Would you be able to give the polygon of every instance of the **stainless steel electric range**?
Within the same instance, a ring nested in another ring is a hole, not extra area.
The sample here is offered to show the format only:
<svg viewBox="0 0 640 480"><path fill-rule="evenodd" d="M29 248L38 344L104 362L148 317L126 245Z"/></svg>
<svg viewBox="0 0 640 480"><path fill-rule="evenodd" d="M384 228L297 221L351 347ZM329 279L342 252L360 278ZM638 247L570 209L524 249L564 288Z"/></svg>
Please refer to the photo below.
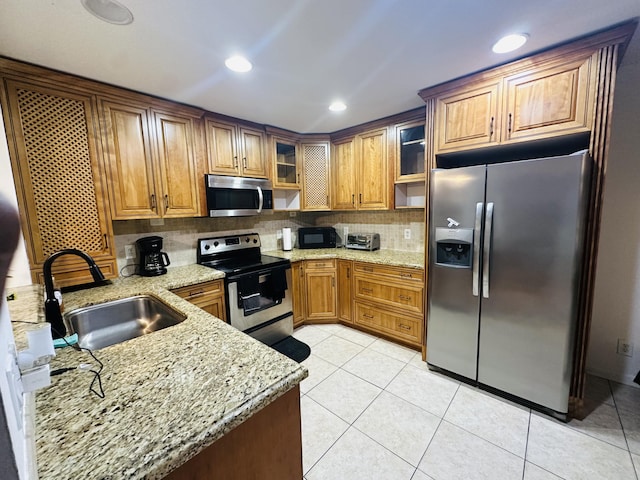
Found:
<svg viewBox="0 0 640 480"><path fill-rule="evenodd" d="M268 345L272 345L290 336L293 331L292 299L290 287L291 283L291 265L289 260L261 254L261 243L258 233L198 239L197 263L225 272L226 276L224 282L225 286L227 317L229 324Z"/></svg>

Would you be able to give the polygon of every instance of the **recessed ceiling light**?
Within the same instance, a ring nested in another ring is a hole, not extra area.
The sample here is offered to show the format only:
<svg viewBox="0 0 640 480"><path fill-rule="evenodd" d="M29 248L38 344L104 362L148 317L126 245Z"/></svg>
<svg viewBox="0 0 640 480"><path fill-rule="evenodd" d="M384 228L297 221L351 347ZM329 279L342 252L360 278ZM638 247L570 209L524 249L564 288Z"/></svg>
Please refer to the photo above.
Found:
<svg viewBox="0 0 640 480"><path fill-rule="evenodd" d="M126 25L132 23L133 19L133 15L129 9L117 1L115 0L80 0L85 9L98 18L109 23L120 25Z"/></svg>
<svg viewBox="0 0 640 480"><path fill-rule="evenodd" d="M329 106L329 110L333 111L334 112L340 112L346 110L347 107L346 104L341 101L335 101Z"/></svg>
<svg viewBox="0 0 640 480"><path fill-rule="evenodd" d="M252 64L244 57L239 55L235 55L230 57L225 60L225 64L229 69L233 71L242 73L250 71L252 68Z"/></svg>
<svg viewBox="0 0 640 480"><path fill-rule="evenodd" d="M525 44L529 36L525 34L511 34L501 38L500 40L493 45L492 49L494 53L505 53L513 51L519 48Z"/></svg>

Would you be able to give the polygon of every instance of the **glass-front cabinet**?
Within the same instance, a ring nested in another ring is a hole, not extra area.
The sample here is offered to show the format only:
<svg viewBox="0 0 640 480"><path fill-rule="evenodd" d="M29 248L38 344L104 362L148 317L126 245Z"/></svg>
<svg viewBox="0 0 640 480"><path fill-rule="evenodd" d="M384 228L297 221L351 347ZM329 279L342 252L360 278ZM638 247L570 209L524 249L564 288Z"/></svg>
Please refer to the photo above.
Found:
<svg viewBox="0 0 640 480"><path fill-rule="evenodd" d="M425 180L425 126L424 122L400 125L396 128L398 149L397 156L396 181L412 181Z"/></svg>
<svg viewBox="0 0 640 480"><path fill-rule="evenodd" d="M394 200L395 208L424 208L426 201L425 148L425 122L421 120L396 125L395 177Z"/></svg>
<svg viewBox="0 0 640 480"><path fill-rule="evenodd" d="M296 189L300 189L300 170L298 148L295 142L286 141L278 138L274 138L275 160L274 165L274 188Z"/></svg>

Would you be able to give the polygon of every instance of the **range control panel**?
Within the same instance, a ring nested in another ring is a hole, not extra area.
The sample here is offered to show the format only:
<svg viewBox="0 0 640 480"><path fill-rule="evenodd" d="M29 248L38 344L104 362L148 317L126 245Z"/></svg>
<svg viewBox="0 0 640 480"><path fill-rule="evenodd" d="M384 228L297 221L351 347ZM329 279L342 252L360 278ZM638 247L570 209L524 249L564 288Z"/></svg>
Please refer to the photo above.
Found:
<svg viewBox="0 0 640 480"><path fill-rule="evenodd" d="M260 248L261 244L259 234L255 233L251 233L249 234L237 235L199 239L198 242L198 250L200 255L203 256L213 255L251 248Z"/></svg>

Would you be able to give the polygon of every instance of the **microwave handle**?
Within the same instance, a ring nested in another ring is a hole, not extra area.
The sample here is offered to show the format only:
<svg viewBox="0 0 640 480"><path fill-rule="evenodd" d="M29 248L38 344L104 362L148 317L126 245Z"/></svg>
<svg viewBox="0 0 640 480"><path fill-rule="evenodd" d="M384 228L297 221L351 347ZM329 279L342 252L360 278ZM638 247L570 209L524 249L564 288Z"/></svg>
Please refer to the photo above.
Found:
<svg viewBox="0 0 640 480"><path fill-rule="evenodd" d="M257 213L261 213L262 211L264 198L263 196L263 192L260 186L255 187L257 188L259 203L258 210L257 208Z"/></svg>

